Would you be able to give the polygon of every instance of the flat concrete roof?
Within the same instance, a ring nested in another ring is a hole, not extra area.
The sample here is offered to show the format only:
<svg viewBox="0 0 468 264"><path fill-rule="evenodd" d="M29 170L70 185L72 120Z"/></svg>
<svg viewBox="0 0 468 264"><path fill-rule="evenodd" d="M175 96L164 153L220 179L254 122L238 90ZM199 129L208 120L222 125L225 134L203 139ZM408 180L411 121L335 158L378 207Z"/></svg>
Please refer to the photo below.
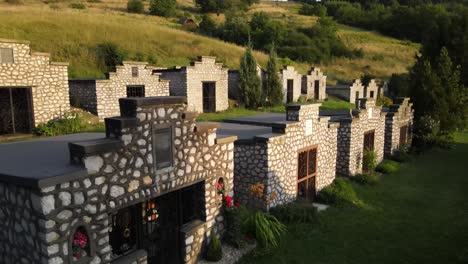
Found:
<svg viewBox="0 0 468 264"><path fill-rule="evenodd" d="M82 166L70 164L70 157L68 143L73 142L93 140L105 138L105 133L81 133L75 134L35 139L25 141L0 144L0 181L31 187L43 187L52 185L67 180L71 180L86 176L88 171Z"/></svg>
<svg viewBox="0 0 468 264"><path fill-rule="evenodd" d="M243 117L232 118L224 119L224 122L241 124L259 126L268 126L270 127L275 125L276 124L281 124L296 123L293 121L286 121L286 113L265 113L267 114L262 114Z"/></svg>
<svg viewBox="0 0 468 264"><path fill-rule="evenodd" d="M272 133L272 131L271 127L259 126L230 123L221 123L220 127L217 130L217 135L220 136L229 136L234 135L238 137L238 139L252 139L256 136L264 134Z"/></svg>

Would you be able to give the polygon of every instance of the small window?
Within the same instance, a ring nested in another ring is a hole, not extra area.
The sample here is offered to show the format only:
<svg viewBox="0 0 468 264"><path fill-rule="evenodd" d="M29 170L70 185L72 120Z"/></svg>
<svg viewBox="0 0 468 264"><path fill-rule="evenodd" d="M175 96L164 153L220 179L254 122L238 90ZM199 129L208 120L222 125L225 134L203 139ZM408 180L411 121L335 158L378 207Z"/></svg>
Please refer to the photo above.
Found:
<svg viewBox="0 0 468 264"><path fill-rule="evenodd" d="M137 235L137 210L136 206L130 206L132 207L125 208L118 211L116 215L111 216L109 224L109 243L112 248L112 258L114 259L118 257L126 254L136 249Z"/></svg>
<svg viewBox="0 0 468 264"><path fill-rule="evenodd" d="M374 98L374 91L370 91L370 98Z"/></svg>
<svg viewBox="0 0 468 264"><path fill-rule="evenodd" d="M172 128L165 128L163 129L156 129L153 134L153 141L154 147L153 145L155 160L156 170L160 170L166 168L171 167L173 162L173 156L172 152L173 146L172 147L173 142L172 137Z"/></svg>
<svg viewBox="0 0 468 264"><path fill-rule="evenodd" d="M131 68L132 72L132 77L138 77L139 75L139 71L138 67L133 67Z"/></svg>
<svg viewBox="0 0 468 264"><path fill-rule="evenodd" d="M0 48L0 62L3 63L14 63L13 50L14 49L8 48Z"/></svg>
<svg viewBox="0 0 468 264"><path fill-rule="evenodd" d="M145 97L145 86L127 86L127 97Z"/></svg>

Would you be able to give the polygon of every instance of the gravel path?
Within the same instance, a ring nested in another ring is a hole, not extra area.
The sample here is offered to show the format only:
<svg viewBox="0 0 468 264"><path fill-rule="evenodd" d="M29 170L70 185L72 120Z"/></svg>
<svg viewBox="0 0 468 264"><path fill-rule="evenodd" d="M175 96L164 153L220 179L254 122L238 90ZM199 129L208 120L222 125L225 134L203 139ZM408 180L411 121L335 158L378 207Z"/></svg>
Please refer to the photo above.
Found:
<svg viewBox="0 0 468 264"><path fill-rule="evenodd" d="M199 264L211 264L215 263L220 264L235 264L241 257L249 252L254 249L256 245L254 244L247 244L244 248L238 249L228 245L224 244L222 246L223 253L223 257L220 261L216 262L210 262L204 259L201 260L196 263Z"/></svg>

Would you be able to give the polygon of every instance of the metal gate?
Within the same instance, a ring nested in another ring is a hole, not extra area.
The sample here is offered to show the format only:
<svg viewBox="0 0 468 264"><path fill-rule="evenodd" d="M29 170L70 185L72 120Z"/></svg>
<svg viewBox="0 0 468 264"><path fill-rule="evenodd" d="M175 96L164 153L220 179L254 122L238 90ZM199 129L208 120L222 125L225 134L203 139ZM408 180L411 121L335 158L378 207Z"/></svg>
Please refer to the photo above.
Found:
<svg viewBox="0 0 468 264"><path fill-rule="evenodd" d="M32 99L31 88L22 88L8 87L4 88L0 87L0 135L22 133L30 133L34 125L32 110Z"/></svg>

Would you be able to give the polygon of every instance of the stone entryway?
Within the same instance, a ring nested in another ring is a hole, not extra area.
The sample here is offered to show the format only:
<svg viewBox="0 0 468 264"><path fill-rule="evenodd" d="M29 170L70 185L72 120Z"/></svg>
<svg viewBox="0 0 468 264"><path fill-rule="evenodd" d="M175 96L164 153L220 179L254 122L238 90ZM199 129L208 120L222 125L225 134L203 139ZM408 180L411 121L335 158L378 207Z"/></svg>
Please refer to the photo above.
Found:
<svg viewBox="0 0 468 264"><path fill-rule="evenodd" d="M208 113L215 112L216 110L216 83L214 82L203 82L203 111L204 113Z"/></svg>
<svg viewBox="0 0 468 264"><path fill-rule="evenodd" d="M298 155L298 165L297 196L299 200L314 201L315 197L317 189L316 190L317 162L317 146L312 146L299 150Z"/></svg>
<svg viewBox="0 0 468 264"><path fill-rule="evenodd" d="M31 133L33 126L32 99L31 88L25 88L7 87L5 88L0 88L0 135L23 133Z"/></svg>

